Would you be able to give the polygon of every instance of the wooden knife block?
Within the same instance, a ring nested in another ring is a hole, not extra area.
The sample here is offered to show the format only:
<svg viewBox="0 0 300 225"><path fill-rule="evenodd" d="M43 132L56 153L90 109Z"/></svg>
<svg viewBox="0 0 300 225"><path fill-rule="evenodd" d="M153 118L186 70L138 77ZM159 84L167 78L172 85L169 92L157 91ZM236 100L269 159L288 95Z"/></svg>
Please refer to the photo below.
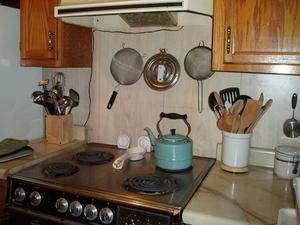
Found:
<svg viewBox="0 0 300 225"><path fill-rule="evenodd" d="M48 143L59 144L65 144L71 142L73 139L73 118L72 114L68 114L70 115L55 116L57 115L46 115L46 139Z"/></svg>

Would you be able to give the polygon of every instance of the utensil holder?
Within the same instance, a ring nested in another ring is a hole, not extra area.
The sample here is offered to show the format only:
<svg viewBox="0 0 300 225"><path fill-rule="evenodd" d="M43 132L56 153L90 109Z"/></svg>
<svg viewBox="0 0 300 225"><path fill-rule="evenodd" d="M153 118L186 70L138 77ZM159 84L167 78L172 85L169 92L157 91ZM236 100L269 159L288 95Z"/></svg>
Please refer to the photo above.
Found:
<svg viewBox="0 0 300 225"><path fill-rule="evenodd" d="M68 143L73 140L73 118L72 114L68 114L68 115L59 116L53 115L46 115L46 139L48 143L59 144L64 144Z"/></svg>
<svg viewBox="0 0 300 225"><path fill-rule="evenodd" d="M222 157L222 161L221 168L224 170L231 172L239 173L243 173L248 172L249 153L251 137L252 134L243 134L231 133L223 131L223 142Z"/></svg>

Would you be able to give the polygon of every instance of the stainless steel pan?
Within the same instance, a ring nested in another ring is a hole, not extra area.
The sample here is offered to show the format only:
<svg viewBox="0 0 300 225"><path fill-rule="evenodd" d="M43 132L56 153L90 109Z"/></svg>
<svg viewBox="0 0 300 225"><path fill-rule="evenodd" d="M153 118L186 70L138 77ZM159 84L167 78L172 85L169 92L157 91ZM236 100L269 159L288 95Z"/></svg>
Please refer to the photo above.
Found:
<svg viewBox="0 0 300 225"><path fill-rule="evenodd" d="M196 47L190 50L185 57L184 63L184 67L187 74L198 82L198 111L200 114L203 110L203 80L207 79L213 75L214 73L211 69L211 49L205 46L203 41L202 40L202 45L200 44ZM201 83L201 104L199 104L200 86Z"/></svg>
<svg viewBox="0 0 300 225"><path fill-rule="evenodd" d="M131 48L124 48L120 50L113 56L110 66L110 70L113 77L118 83L118 84L114 91L113 92L107 105L107 109L111 109L118 93L118 86L121 85L130 85L138 81L142 74L143 68L143 60L141 55L135 50Z"/></svg>

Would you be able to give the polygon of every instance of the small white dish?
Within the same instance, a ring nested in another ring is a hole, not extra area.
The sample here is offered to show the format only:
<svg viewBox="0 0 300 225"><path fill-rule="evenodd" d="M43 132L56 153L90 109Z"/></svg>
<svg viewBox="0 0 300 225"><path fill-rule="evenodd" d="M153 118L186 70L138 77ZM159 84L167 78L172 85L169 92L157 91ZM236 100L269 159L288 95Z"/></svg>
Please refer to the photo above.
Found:
<svg viewBox="0 0 300 225"><path fill-rule="evenodd" d="M138 147L140 147L144 149L145 149L146 152L151 152L151 144L150 140L148 136L142 136L138 138Z"/></svg>
<svg viewBox="0 0 300 225"><path fill-rule="evenodd" d="M128 149L130 145L130 141L131 143L129 135L126 134L122 134L118 136L117 141L117 147L120 149Z"/></svg>

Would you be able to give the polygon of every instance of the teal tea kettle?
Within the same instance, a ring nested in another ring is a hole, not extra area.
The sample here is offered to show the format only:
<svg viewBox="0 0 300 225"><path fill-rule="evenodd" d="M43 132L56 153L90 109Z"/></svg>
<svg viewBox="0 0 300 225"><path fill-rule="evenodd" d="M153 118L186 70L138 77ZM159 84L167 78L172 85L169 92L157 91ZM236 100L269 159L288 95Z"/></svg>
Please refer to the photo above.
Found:
<svg viewBox="0 0 300 225"><path fill-rule="evenodd" d="M190 134L191 128L190 124L187 121L187 114L182 115L175 113L163 113L163 111L160 115L160 119L157 123L158 138L155 138L154 134L149 128L145 128L145 132L146 131L155 150L155 156L156 166L164 170L175 172L185 170L192 166L192 157L193 153L192 149L193 143L191 139L187 136ZM176 134L175 129L171 129L171 134L163 135L160 129L159 124L163 118L173 119L182 119L187 126L188 127L188 131L186 135Z"/></svg>

